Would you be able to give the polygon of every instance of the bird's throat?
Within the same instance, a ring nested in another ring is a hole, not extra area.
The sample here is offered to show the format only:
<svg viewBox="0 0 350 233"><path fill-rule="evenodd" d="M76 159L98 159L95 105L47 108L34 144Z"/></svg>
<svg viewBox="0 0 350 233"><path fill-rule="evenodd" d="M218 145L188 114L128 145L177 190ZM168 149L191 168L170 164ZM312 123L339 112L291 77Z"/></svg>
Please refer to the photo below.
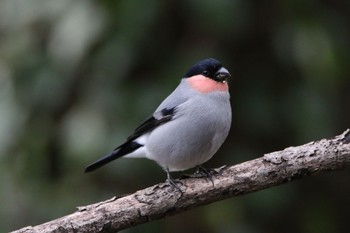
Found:
<svg viewBox="0 0 350 233"><path fill-rule="evenodd" d="M187 78L187 81L190 86L192 89L201 93L209 93L217 91L228 91L228 86L227 82L222 83L203 76L204 75L196 75L189 78Z"/></svg>

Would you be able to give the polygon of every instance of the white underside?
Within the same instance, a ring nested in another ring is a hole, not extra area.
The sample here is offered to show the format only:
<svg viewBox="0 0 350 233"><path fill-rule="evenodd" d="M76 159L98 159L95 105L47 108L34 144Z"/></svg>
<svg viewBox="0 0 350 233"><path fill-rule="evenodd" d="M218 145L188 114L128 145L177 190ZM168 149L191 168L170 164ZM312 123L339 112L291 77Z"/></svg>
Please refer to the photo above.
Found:
<svg viewBox="0 0 350 233"><path fill-rule="evenodd" d="M143 146L139 148L131 153L128 154L123 157L127 158L147 158L146 153L147 155L147 151L145 147Z"/></svg>
<svg viewBox="0 0 350 233"><path fill-rule="evenodd" d="M128 154L123 157L127 158L147 158L147 151L146 147L143 146L139 148L131 153ZM134 141L138 143L138 144L145 145L149 136L149 132L148 134L143 135L135 139Z"/></svg>

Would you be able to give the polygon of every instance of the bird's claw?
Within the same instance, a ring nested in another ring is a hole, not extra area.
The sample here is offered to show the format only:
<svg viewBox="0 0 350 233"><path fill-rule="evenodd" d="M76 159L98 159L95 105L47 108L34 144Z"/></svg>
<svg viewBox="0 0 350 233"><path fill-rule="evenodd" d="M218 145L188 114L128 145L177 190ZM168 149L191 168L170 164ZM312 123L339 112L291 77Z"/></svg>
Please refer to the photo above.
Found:
<svg viewBox="0 0 350 233"><path fill-rule="evenodd" d="M201 175L201 177L203 177L208 178L211 182L214 187L213 175L215 174L219 174L218 173L215 169L208 169L201 166L198 166L197 168L197 172L196 170L195 175Z"/></svg>
<svg viewBox="0 0 350 233"><path fill-rule="evenodd" d="M177 189L180 193L180 199L183 195L183 193L181 189L178 184L183 185L183 182L182 181L177 179L173 179L171 176L168 168L165 169L165 170L167 173L167 177L166 182L173 188Z"/></svg>
<svg viewBox="0 0 350 233"><path fill-rule="evenodd" d="M171 178L167 178L166 182L171 186L180 192L182 198L183 194L183 193L181 189L178 184L183 185L183 182L180 180L175 179Z"/></svg>
<svg viewBox="0 0 350 233"><path fill-rule="evenodd" d="M198 166L196 172L192 174L183 174L182 173L181 178L208 178L211 182L214 187L213 175L220 173L215 169L207 169L201 166Z"/></svg>

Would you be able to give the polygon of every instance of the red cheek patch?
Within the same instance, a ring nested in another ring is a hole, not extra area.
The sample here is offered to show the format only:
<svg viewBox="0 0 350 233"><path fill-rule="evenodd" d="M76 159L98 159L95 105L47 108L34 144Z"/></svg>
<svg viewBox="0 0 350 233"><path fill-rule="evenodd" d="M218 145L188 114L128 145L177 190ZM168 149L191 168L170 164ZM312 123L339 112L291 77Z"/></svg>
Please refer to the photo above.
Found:
<svg viewBox="0 0 350 233"><path fill-rule="evenodd" d="M192 78L187 78L187 80L192 89L193 89L201 93L208 93L216 91L228 91L228 86L227 82L222 83L220 82L215 81L202 75L197 75L195 76L190 77Z"/></svg>

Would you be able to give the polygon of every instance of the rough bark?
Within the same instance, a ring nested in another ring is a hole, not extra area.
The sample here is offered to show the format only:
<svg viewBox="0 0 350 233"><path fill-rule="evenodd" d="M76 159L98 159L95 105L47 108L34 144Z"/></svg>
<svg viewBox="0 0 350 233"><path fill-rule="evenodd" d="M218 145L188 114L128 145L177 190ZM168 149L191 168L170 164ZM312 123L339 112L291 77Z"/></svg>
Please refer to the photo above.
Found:
<svg viewBox="0 0 350 233"><path fill-rule="evenodd" d="M114 232L181 212L192 208L235 196L249 193L275 186L298 179L308 175L313 175L328 171L345 169L350 166L350 131L348 130L332 139L324 139L295 147L289 147L281 151L273 152L256 159L232 166L226 166L216 169L217 173L212 178L212 182L206 178L187 178L182 180L181 189L184 195L164 182L123 197L115 197L106 201L78 208L76 212L60 218L34 227L30 226L14 231L17 233L24 232L28 233L55 232Z"/></svg>

